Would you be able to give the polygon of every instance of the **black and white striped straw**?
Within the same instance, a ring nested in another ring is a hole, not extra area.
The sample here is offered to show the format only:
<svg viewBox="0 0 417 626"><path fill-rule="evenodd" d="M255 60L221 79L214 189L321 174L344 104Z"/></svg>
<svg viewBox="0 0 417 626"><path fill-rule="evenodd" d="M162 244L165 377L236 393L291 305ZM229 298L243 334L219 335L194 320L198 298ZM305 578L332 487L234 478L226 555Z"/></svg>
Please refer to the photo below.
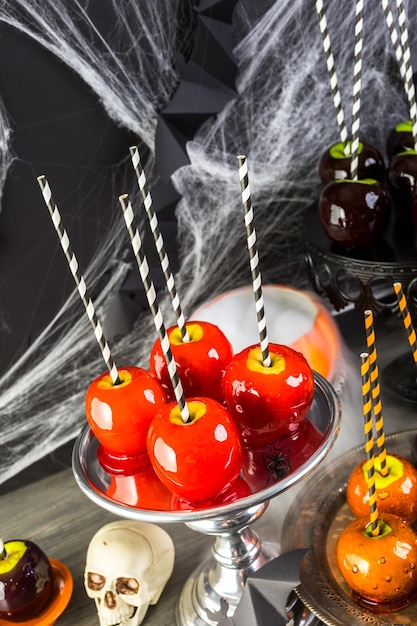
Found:
<svg viewBox="0 0 417 626"><path fill-rule="evenodd" d="M358 161L359 139L360 118L361 96L362 57L363 45L363 0L357 0L356 4L355 23L354 65L353 82L352 126L352 137L350 175L352 180L357 180L358 176Z"/></svg>
<svg viewBox="0 0 417 626"><path fill-rule="evenodd" d="M139 232L134 223L134 215L131 203L127 194L123 194L118 198L122 209L126 225L130 238L132 247L144 287L148 302L166 361L171 382L173 387L175 398L180 409L182 422L186 423L190 421L190 413L185 398L182 384L177 371L169 340L164 323L162 314L157 301L156 291L152 280L150 276L149 266L143 248Z"/></svg>
<svg viewBox="0 0 417 626"><path fill-rule="evenodd" d="M389 32L394 51L395 56L397 61L399 65L399 69L401 77L405 82L405 65L404 65L402 49L400 43L398 33L394 23L394 20L392 12L390 8L388 0L381 0L383 10L387 27Z"/></svg>
<svg viewBox="0 0 417 626"><path fill-rule="evenodd" d="M119 374L111 353L109 346L105 338L102 327L97 317L93 303L87 292L85 280L79 270L79 266L76 257L71 248L69 238L67 232L63 227L59 210L53 199L50 186L45 176L42 175L37 178L46 205L49 211L51 218L70 268L88 317L93 328L95 337L99 345L104 360L108 369L113 385L120 384Z"/></svg>
<svg viewBox="0 0 417 626"><path fill-rule="evenodd" d="M141 163L139 151L135 145L129 148L133 167L136 174L138 184L143 200L145 209L160 261L176 318L178 327L181 333L183 343L190 341L190 338L186 326L185 318L182 309L179 297L176 290L174 277L171 270L168 256L166 252L162 235L159 227L157 215L153 209L153 200L147 184L146 175Z"/></svg>
<svg viewBox="0 0 417 626"><path fill-rule="evenodd" d="M410 118L412 125L412 132L414 144L414 148L417 152L417 108L414 81L413 80L413 69L411 63L411 54L409 44L409 40L406 16L403 0L396 0L398 12L398 24L400 36L400 43L402 55L402 59L400 65L402 69L401 75L403 76L404 86L408 102Z"/></svg>
<svg viewBox="0 0 417 626"><path fill-rule="evenodd" d="M247 243L250 260L250 265L256 309L263 365L266 367L271 367L271 360L270 356L263 296L261 274L259 264L259 257L256 242L257 240L253 217L253 209L251 201L251 195L249 183L247 161L244 155L237 156L239 167L239 174L243 207L244 209L247 238Z"/></svg>
<svg viewBox="0 0 417 626"><path fill-rule="evenodd" d="M322 0L316 0L316 9L319 20L319 25L323 46L333 99L341 142L343 145L345 155L349 155L350 151L348 141L348 133L345 121L341 98L335 66L334 57L331 48L331 43L328 31L327 21Z"/></svg>

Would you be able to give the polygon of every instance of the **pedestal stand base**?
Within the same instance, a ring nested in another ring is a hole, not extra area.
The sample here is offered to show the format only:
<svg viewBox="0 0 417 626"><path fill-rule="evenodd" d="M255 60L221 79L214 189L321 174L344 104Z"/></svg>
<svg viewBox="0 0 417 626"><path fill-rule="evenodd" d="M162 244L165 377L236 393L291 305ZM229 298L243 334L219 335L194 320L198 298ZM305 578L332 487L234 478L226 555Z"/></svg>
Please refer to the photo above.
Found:
<svg viewBox="0 0 417 626"><path fill-rule="evenodd" d="M248 525L263 513L269 502L265 502L239 514L234 520L212 520L209 524L196 522L188 525L195 530L207 534L217 534L212 551L212 557L196 569L187 581L180 596L177 606L177 626L215 626L224 619L233 615L241 598L246 580L249 575L279 555L279 544L269 543L261 544L260 538Z"/></svg>

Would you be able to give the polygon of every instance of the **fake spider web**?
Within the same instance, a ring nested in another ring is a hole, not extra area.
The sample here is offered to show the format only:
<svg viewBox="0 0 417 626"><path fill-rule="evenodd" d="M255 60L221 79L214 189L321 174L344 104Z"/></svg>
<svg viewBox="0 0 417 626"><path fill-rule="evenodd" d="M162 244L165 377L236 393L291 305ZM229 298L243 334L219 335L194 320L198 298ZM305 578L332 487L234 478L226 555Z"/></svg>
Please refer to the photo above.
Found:
<svg viewBox="0 0 417 626"><path fill-rule="evenodd" d="M238 70L236 82L237 94L217 115L207 120L187 145L188 164L173 173L172 181L181 198L177 206L179 270L175 279L186 315L209 297L250 282L236 155L243 153L247 155L263 281L308 288L301 221L302 211L316 199L320 189L317 168L320 152L339 139L314 2L303 0L277 0L263 3L243 0L237 4L234 19L234 51ZM136 134L151 150L147 162L150 188L155 179L154 144L158 112L168 102L179 80L175 64L179 1L169 0L146 2L109 0L117 19L110 34L105 39L88 16L88 2L57 0L3 0L0 4L0 20L38 42L67 65L93 90L111 120ZM0 380L0 430L1 434L0 483L74 437L85 423L83 405L86 383L103 371L103 363L89 325L74 293L40 336ZM365 7L364 59L362 82L361 137L385 152L386 135L395 124L408 118L407 106L380 4L375 2ZM326 11L348 128L350 121L353 62L354 3L328 3ZM129 268L121 261L126 244L125 232L119 227L101 246L84 274L90 289L99 284L103 265L111 269L110 277L95 301L100 316L104 316L109 302ZM111 346L115 361L147 367L149 350L156 336L153 323L146 311L138 320L129 336L118 339ZM1 184L13 159L7 111L0 109L1 141L0 146ZM173 315L166 297L160 303L168 325L173 323ZM417 28L410 28L412 50L416 49ZM124 192L136 193L129 189L115 189L115 197Z"/></svg>

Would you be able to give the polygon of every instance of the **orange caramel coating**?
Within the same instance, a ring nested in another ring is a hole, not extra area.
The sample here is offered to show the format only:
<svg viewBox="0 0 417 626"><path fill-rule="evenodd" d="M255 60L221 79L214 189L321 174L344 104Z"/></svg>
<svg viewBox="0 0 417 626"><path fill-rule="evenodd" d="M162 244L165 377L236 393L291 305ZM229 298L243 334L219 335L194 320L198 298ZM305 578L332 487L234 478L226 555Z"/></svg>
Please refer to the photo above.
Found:
<svg viewBox="0 0 417 626"><path fill-rule="evenodd" d="M336 548L336 561L341 574L354 593L355 599L361 604L377 611L383 606L385 611L389 612L405 606L414 599L417 592L417 533L407 521L395 515L385 514L379 521L379 535L375 537L371 536L369 528L369 516L354 519L340 534Z"/></svg>
<svg viewBox="0 0 417 626"><path fill-rule="evenodd" d="M378 513L389 513L401 516L413 523L417 518L417 470L411 462L398 455L390 454L386 456L388 472L387 477L381 476L379 460L375 458L375 483L377 498ZM360 462L350 474L346 487L346 500L353 514L357 517L369 514L369 491L364 470L365 462Z"/></svg>

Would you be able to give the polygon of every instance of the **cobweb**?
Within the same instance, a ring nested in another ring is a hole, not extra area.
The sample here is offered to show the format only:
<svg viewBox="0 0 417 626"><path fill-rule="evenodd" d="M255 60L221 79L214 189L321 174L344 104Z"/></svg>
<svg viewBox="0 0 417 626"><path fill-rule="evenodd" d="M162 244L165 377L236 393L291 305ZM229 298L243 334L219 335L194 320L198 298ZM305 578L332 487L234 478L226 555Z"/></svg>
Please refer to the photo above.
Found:
<svg viewBox="0 0 417 626"><path fill-rule="evenodd" d="M235 54L238 65L237 94L221 113L204 124L187 147L190 164L174 172L173 184L182 197L177 206L179 267L176 284L187 315L204 300L226 290L250 282L236 155L243 153L247 155L263 281L289 284L302 288L309 287L305 269L301 218L303 210L316 199L320 188L317 169L320 152L339 139L314 2L310 0L280 0L265 2L241 0L235 11ZM177 39L180 0L128 1L109 0L117 18L110 33L102 34L88 16L88 2L61 0L1 0L0 20L37 41L72 69L94 91L108 115L116 124L134 132L151 150L147 163L151 186L156 176L153 158L157 113L169 100L179 80L174 62ZM87 320L80 310L74 293L38 339L0 381L0 481L4 481L76 435L85 422L83 403L86 382L104 369ZM380 4L376 0L366 3L361 126L361 136L384 152L387 133L396 123L408 118L407 106ZM326 11L348 127L351 119L354 27L354 2L329 2ZM112 238L102 244L85 273L89 287L100 287L96 303L100 315L104 315L110 298L128 269L120 260L127 242L121 228L110 230ZM115 340L111 348L117 362L147 366L149 350L156 336L149 314L142 314L129 336ZM1 109L1 184L12 160L7 113ZM166 296L160 301L168 325L174 321ZM103 265L112 269L104 287L100 283ZM412 49L416 48L417 29L410 27ZM117 188L116 195L133 190Z"/></svg>

